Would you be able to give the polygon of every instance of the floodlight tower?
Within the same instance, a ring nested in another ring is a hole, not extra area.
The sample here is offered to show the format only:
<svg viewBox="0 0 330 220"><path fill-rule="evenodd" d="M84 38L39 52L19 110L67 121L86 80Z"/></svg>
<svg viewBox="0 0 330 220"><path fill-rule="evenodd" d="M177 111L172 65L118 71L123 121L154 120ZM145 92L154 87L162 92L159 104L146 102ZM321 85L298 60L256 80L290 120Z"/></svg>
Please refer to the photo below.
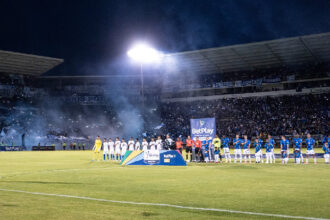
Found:
<svg viewBox="0 0 330 220"><path fill-rule="evenodd" d="M146 44L140 43L138 44L137 44L131 49L127 52L127 55L132 59L140 64L140 69L141 87L142 107L144 112L144 103L145 99L144 94L144 79L143 68L143 64L154 63L159 62L163 55L162 53L154 49Z"/></svg>

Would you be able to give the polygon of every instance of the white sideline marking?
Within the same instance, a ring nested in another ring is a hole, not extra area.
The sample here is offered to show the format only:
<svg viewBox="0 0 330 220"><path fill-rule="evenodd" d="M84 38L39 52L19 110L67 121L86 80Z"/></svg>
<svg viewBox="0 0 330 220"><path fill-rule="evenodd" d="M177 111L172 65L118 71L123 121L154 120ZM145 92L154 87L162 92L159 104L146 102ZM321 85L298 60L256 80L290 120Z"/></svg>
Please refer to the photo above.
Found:
<svg viewBox="0 0 330 220"><path fill-rule="evenodd" d="M175 208L184 209L194 210L209 211L222 212L240 214L252 215L263 216L271 217L286 218L298 219L315 220L328 220L330 219L320 218L310 217L298 216L294 216L278 214L258 213L256 212L240 211L223 209L209 208L191 207L187 206L173 205L169 204L153 203L136 202L128 201L122 201L103 199L88 197L69 195L59 194L55 194L36 192L32 192L19 190L3 189L0 188L0 191L10 192L14 192L28 194L36 195L51 196L58 197L71 198L87 200L99 201L106 202L114 203L127 204L137 205L154 206L158 206Z"/></svg>

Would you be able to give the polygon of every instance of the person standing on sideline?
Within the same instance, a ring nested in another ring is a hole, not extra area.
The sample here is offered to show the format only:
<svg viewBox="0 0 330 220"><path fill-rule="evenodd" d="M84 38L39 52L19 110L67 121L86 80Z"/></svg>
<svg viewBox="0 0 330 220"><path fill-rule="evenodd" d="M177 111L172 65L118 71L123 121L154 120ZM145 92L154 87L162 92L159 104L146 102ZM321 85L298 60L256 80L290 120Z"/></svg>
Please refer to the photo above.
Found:
<svg viewBox="0 0 330 220"><path fill-rule="evenodd" d="M268 136L268 141L271 146L272 150L272 155L273 163L275 163L275 152L274 154L275 142L273 138L272 138L270 134Z"/></svg>
<svg viewBox="0 0 330 220"><path fill-rule="evenodd" d="M201 151L201 155L203 159L201 160L204 162L208 162L209 160L209 152L208 154L209 148L209 144L212 144L212 142L210 142L209 137L206 137L204 141L202 141Z"/></svg>
<svg viewBox="0 0 330 220"><path fill-rule="evenodd" d="M115 142L115 153L116 157L115 159L119 161L121 160L121 143L119 137L116 137Z"/></svg>
<svg viewBox="0 0 330 220"><path fill-rule="evenodd" d="M269 139L267 139L265 144L264 147L266 151L266 164L271 163L272 163L272 146L269 142Z"/></svg>
<svg viewBox="0 0 330 220"><path fill-rule="evenodd" d="M227 163L227 162L231 163L231 158L230 151L229 147L230 139L224 135L223 134L222 142L223 146L223 150L225 158L225 162Z"/></svg>
<svg viewBox="0 0 330 220"><path fill-rule="evenodd" d="M209 139L209 137L207 137L208 139L208 145L209 151L208 149L209 155L208 153L209 162L214 162L214 153L215 149L213 144L212 143L212 139Z"/></svg>
<svg viewBox="0 0 330 220"><path fill-rule="evenodd" d="M243 149L244 163L247 163L247 158L249 159L249 163L251 163L250 149L250 145L251 143L249 139L248 140L247 135L244 135L244 139L242 141Z"/></svg>
<svg viewBox="0 0 330 220"><path fill-rule="evenodd" d="M328 164L329 164L330 151L329 144L328 142L324 142L323 147L324 155L325 163Z"/></svg>
<svg viewBox="0 0 330 220"><path fill-rule="evenodd" d="M141 150L140 147L141 146L138 138L136 138L135 145L135 151Z"/></svg>
<svg viewBox="0 0 330 220"><path fill-rule="evenodd" d="M104 161L109 160L109 146L106 138L104 138L103 145L103 159Z"/></svg>
<svg viewBox="0 0 330 220"><path fill-rule="evenodd" d="M141 146L142 144L142 149L143 151L147 151L148 149L149 144L146 139L147 138L143 138L142 142Z"/></svg>
<svg viewBox="0 0 330 220"><path fill-rule="evenodd" d="M156 143L154 139L155 138L151 138L151 142L150 140L149 145L150 150L155 151L156 149Z"/></svg>
<svg viewBox="0 0 330 220"><path fill-rule="evenodd" d="M102 145L102 142L99 136L97 136L97 137L94 144L93 149L93 160L91 161L96 161L94 160L100 161L100 153Z"/></svg>
<svg viewBox="0 0 330 220"><path fill-rule="evenodd" d="M260 160L263 164L264 163L262 151L262 142L259 142L261 141L257 138L256 138L254 143L255 151L255 161L256 163L260 163Z"/></svg>
<svg viewBox="0 0 330 220"><path fill-rule="evenodd" d="M115 144L111 138L109 138L108 143L109 152L110 156L110 160L115 160Z"/></svg>
<svg viewBox="0 0 330 220"><path fill-rule="evenodd" d="M164 146L165 150L176 150L175 142L171 139L171 138L167 133Z"/></svg>
<svg viewBox="0 0 330 220"><path fill-rule="evenodd" d="M131 137L128 142L128 150L130 151L134 151L135 145L135 143L133 137Z"/></svg>
<svg viewBox="0 0 330 220"><path fill-rule="evenodd" d="M329 145L330 141L330 134L329 134L323 138L322 143L323 144L326 142L328 142Z"/></svg>
<svg viewBox="0 0 330 220"><path fill-rule="evenodd" d="M241 139L240 139L238 134L236 134L236 136L233 140L234 150L235 148L234 153L234 163L238 162L237 161L237 158L239 155L240 163L242 163L242 159L241 144Z"/></svg>
<svg viewBox="0 0 330 220"><path fill-rule="evenodd" d="M298 136L300 135L296 134L292 141L293 142L294 152L296 151L300 151L300 154L299 155L301 156L301 162L303 162L302 154L301 149L302 151L302 139ZM296 157L295 155L295 157L295 162L297 162ZM297 155L299 154L296 153L294 154Z"/></svg>
<svg viewBox="0 0 330 220"><path fill-rule="evenodd" d="M192 161L192 154L191 156L192 152L193 144L194 143L192 139L191 140L191 136L188 136L186 140L186 161L188 162Z"/></svg>
<svg viewBox="0 0 330 220"><path fill-rule="evenodd" d="M156 146L156 150L162 150L162 145L163 145L162 141L161 136L158 136L156 142L155 140Z"/></svg>
<svg viewBox="0 0 330 220"><path fill-rule="evenodd" d="M221 149L221 140L218 135L215 135L215 137L212 141L212 143L214 146L214 160L215 162L219 162L219 158L220 158L220 162L222 162L220 147Z"/></svg>
<svg viewBox="0 0 330 220"><path fill-rule="evenodd" d="M124 158L125 155L127 150L128 150L128 146L124 138L123 137L120 145L121 149L121 158Z"/></svg>
<svg viewBox="0 0 330 220"><path fill-rule="evenodd" d="M200 156L201 146L202 144L200 140L199 141L199 137L196 137L196 140L194 141L195 153L195 157L192 159L196 161L196 160L200 161ZM196 157L197 155L197 159Z"/></svg>
<svg viewBox="0 0 330 220"><path fill-rule="evenodd" d="M289 146L290 144L289 139L288 141L284 135L282 135L281 138L282 140L280 142L281 150L282 160L282 164L286 164L288 163L289 155Z"/></svg>
<svg viewBox="0 0 330 220"><path fill-rule="evenodd" d="M176 149L180 151L180 152L182 156L182 146L183 144L180 138L178 136L176 143Z"/></svg>
<svg viewBox="0 0 330 220"><path fill-rule="evenodd" d="M315 141L311 136L308 132L307 137L305 140L305 142L307 146L307 153L306 164L308 164L309 160L309 159L312 155L314 159L314 164L317 164L316 155L315 157L314 147Z"/></svg>

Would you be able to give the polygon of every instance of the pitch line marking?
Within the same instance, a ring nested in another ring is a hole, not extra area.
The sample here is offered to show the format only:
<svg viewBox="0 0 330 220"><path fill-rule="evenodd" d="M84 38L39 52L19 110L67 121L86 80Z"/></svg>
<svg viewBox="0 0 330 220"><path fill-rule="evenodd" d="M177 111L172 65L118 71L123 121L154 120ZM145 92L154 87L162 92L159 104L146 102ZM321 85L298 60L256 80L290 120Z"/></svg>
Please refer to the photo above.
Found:
<svg viewBox="0 0 330 220"><path fill-rule="evenodd" d="M298 216L294 216L279 214L261 213L244 211L230 210L225 209L207 208L195 207L176 205L169 204L155 203L136 202L128 201L124 201L112 200L95 198L89 197L79 196L60 194L55 194L36 192L31 192L27 191L19 190L4 189L0 188L0 191L8 192L12 192L28 194L36 195L49 196L58 197L71 198L87 200L106 202L112 203L127 204L137 205L154 206L168 207L173 208L184 209L193 210L208 211L221 212L239 214L251 215L262 216L272 217L285 218L297 219L314 220L330 220L330 219L322 218L310 217Z"/></svg>

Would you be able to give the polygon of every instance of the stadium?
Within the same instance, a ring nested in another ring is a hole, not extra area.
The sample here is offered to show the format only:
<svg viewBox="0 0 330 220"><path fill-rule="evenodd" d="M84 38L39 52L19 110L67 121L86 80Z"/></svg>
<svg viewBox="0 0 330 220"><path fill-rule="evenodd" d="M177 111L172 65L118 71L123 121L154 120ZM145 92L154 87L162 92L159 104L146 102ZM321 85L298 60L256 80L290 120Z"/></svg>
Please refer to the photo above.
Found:
<svg viewBox="0 0 330 220"><path fill-rule="evenodd" d="M286 15L283 23L276 19L267 24L268 15L262 14L244 24L242 15L251 16L253 6L263 11L272 8L287 8L287 1L244 1L232 3L209 1L173 1L152 2L140 1L100 1L93 4L83 0L79 6L71 2L54 1L55 4L23 3L18 8L27 8L34 13L13 10L20 4L11 2L0 3L0 8L8 8L0 17L15 15L19 20L3 21L4 35L0 36L0 219L330 219L329 121L330 61L330 17L327 12L330 7L327 1L311 2L293 1L288 13L276 11L273 15ZM288 25L298 25L302 30L293 32ZM299 9L313 17L307 19L299 13ZM230 28L232 20L238 25L234 31ZM93 19L84 18L87 11ZM272 23L273 30L265 29ZM217 36L220 29L223 37Z"/></svg>

